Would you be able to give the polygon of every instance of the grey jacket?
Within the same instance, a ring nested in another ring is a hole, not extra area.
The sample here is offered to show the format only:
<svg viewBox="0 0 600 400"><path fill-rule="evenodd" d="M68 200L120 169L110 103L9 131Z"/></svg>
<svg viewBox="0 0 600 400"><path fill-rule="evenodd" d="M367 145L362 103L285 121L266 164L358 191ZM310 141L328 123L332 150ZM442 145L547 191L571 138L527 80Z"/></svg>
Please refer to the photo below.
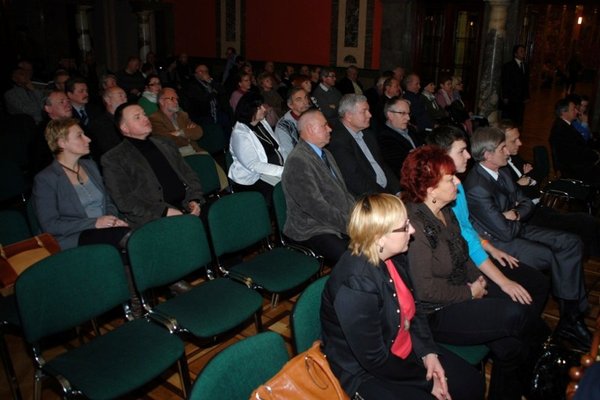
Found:
<svg viewBox="0 0 600 400"><path fill-rule="evenodd" d="M33 204L42 230L51 234L56 238L63 250L78 246L80 232L89 229L94 229L97 219L88 217L74 188L58 161L54 160L49 166L36 175L33 188ZM117 209L108 196L102 181L98 168L92 160L80 159L81 168L85 169L91 181L104 195L104 215L112 215L117 216Z"/></svg>
<svg viewBox="0 0 600 400"><path fill-rule="evenodd" d="M133 229L149 221L160 218L168 207L179 209L186 209L189 201L195 200L202 204L204 200L199 179L192 169L188 166L174 144L162 138L151 137L146 140L151 140L165 156L168 162L186 187L186 195L182 204L172 205L165 203L162 188L152 168L144 156L127 140L123 140L120 144L103 155L102 160L102 165L107 189L120 211Z"/></svg>
<svg viewBox="0 0 600 400"><path fill-rule="evenodd" d="M284 229L284 234L296 241L303 241L320 234L335 234L346 233L349 216L355 201L354 197L348 192L341 173L333 157L329 151L323 149L337 177L334 178L329 169L307 142L301 139L287 158L282 177L282 185L286 200L287 210L287 217Z"/></svg>

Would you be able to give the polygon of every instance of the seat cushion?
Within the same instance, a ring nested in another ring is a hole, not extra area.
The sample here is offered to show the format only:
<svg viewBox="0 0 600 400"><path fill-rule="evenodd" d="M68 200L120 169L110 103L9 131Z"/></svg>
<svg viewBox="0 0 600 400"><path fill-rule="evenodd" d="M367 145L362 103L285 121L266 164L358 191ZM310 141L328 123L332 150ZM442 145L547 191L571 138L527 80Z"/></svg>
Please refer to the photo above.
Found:
<svg viewBox="0 0 600 400"><path fill-rule="evenodd" d="M249 289L245 286L225 278L221 278L206 282L155 307L155 311L174 317L180 326L197 337L208 338L225 332L238 326L248 319L261 308L263 299L256 291Z"/></svg>
<svg viewBox="0 0 600 400"><path fill-rule="evenodd" d="M44 367L44 371L52 375L61 375L69 381L73 389L81 391L85 396L91 399L107 399L119 397L143 385L159 375L181 357L184 351L184 344L177 336L169 334L166 329L144 319L139 319L127 323L106 334L101 336L82 346L58 356L48 362Z"/></svg>
<svg viewBox="0 0 600 400"><path fill-rule="evenodd" d="M270 251L258 255L249 261L236 265L233 269L238 273L252 278L253 282L257 285L272 293L281 293L292 289L309 280L319 269L319 264L318 260L314 258L293 250L281 247L278 247Z"/></svg>

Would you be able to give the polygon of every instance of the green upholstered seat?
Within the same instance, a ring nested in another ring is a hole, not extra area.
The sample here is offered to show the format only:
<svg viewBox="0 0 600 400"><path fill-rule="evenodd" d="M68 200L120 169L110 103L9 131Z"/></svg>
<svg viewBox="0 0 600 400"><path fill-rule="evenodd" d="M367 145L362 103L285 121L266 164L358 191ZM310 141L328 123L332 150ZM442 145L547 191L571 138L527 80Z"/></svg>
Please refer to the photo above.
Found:
<svg viewBox="0 0 600 400"><path fill-rule="evenodd" d="M217 124L213 123L206 123L202 124L203 134L201 138L197 142L201 148L207 151L208 153L213 154L224 150L226 143L225 135L221 126Z"/></svg>
<svg viewBox="0 0 600 400"><path fill-rule="evenodd" d="M208 216L209 227L216 259L226 254L239 252L262 241L268 241L271 234L271 224L265 200L261 194L256 192L241 192L220 199L211 206ZM319 261L300 252L283 247L278 247L259 254L249 260L230 267L229 272L237 276L249 278L253 286L264 289L269 292L277 294L293 289L306 282L319 271Z"/></svg>
<svg viewBox="0 0 600 400"><path fill-rule="evenodd" d="M253 390L264 383L278 372L288 360L289 357L282 337L275 332L265 332L244 339L228 347L215 356L202 371L195 383L189 400L213 400L217 399L238 400L248 400Z"/></svg>
<svg viewBox="0 0 600 400"><path fill-rule="evenodd" d="M254 291L239 283L225 278L208 280L196 286L191 290L159 304L152 308L146 298L146 294L151 289L169 284L182 279L192 272L205 268L212 260L205 231L199 218L192 215L163 218L147 223L132 234L127 245L131 268L136 286L141 293L146 308L157 314L176 320L175 330L184 330L199 338L210 338L239 326L254 316L259 330L260 326L259 316L262 304L262 297Z"/></svg>
<svg viewBox="0 0 600 400"><path fill-rule="evenodd" d="M292 332L296 353L300 353L309 349L312 345L314 341L320 338L321 332L320 312L322 292L329 277L325 276L310 284L302 293L299 297L292 311L291 318L291 322Z"/></svg>
<svg viewBox="0 0 600 400"><path fill-rule="evenodd" d="M463 359L472 365L479 365L485 358L489 352L489 348L485 345L479 345L463 346L453 345L442 343L437 343L440 345L449 350Z"/></svg>
<svg viewBox="0 0 600 400"><path fill-rule="evenodd" d="M24 240L33 236L29 228L27 221L22 213L16 210L0 210L0 245L4 246Z"/></svg>
<svg viewBox="0 0 600 400"><path fill-rule="evenodd" d="M195 154L184 157L184 159L197 175L202 186L202 189L205 195L210 195L219 192L220 188L220 184L214 158L207 154Z"/></svg>
<svg viewBox="0 0 600 400"><path fill-rule="evenodd" d="M119 253L115 248L107 245L92 245L70 249L53 255L31 266L16 281L15 292L25 340L32 345L34 354L41 357L40 341L46 337L78 326L128 301L129 294L125 272ZM80 392L88 398L97 399L117 398L140 387L154 378L177 362L181 369L184 388L189 388L189 375L185 358L183 342L158 325L142 319L126 323L76 348L36 365L36 399L41 393L41 378L43 374L58 377L66 393Z"/></svg>

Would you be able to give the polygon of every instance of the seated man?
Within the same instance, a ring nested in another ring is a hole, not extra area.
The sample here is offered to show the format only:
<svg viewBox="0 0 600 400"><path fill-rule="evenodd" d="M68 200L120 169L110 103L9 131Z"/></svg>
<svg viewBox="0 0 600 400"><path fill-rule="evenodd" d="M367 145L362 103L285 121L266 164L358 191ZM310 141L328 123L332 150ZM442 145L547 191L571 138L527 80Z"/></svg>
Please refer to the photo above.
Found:
<svg viewBox="0 0 600 400"><path fill-rule="evenodd" d="M532 165L525 162L517 154L522 144L519 129L509 120L503 120L500 125L500 129L505 133L506 145L509 154L508 165L501 168L507 171L523 192L528 197L536 204L535 211L527 223L547 228L563 230L579 236L584 244L584 255L600 256L600 225L594 216L584 212L572 212L564 213L551 208L538 204L540 193L538 181L543 178L534 179L529 176L535 172Z"/></svg>
<svg viewBox="0 0 600 400"><path fill-rule="evenodd" d="M583 316L588 306L583 279L582 256L582 242L577 236L566 232L538 227L524 222L531 216L534 210L534 205L512 181L507 171L500 169L507 164L508 152L504 134L499 128L479 128L473 135L471 141L473 158L478 162L469 173L464 184L473 226L482 238L491 242L494 246L507 252L528 265L541 270L550 269L552 278L552 290L555 297L559 300L561 317L558 328L558 334L581 348L587 348L591 342L591 336L583 320Z"/></svg>
<svg viewBox="0 0 600 400"><path fill-rule="evenodd" d="M303 114L299 121L300 140L287 158L282 177L282 185L286 200L287 210L287 217L283 233L293 240L309 247L325 257L330 262L334 265L347 248L348 242L346 227L351 210L354 204L354 198L347 190L342 174L330 152L323 147L329 142L331 129L322 113L316 110L309 110Z"/></svg>
<svg viewBox="0 0 600 400"><path fill-rule="evenodd" d="M575 104L572 100L562 99L557 102L555 107L556 119L552 127L550 137L550 143L554 156L555 167L566 177L587 181L595 183L600 183L600 154L593 150L585 141L579 132L573 127L572 123L577 117L578 112Z"/></svg>
<svg viewBox="0 0 600 400"><path fill-rule="evenodd" d="M342 97L339 106L339 114L340 118L333 128L331 140L327 148L333 155L342 172L348 190L356 197L367 193L384 192L395 194L400 191L398 178L384 162L375 135L368 129L371 117L366 97L362 95L349 94Z"/></svg>
<svg viewBox="0 0 600 400"><path fill-rule="evenodd" d="M391 169L398 179L400 178L400 171L403 163L409 152L419 146L423 145L423 142L412 126L409 125L410 117L410 103L406 100L399 97L395 97L387 101L384 107L384 113L386 117L386 123L379 132L378 139L383 159Z"/></svg>
<svg viewBox="0 0 600 400"><path fill-rule="evenodd" d="M316 100L318 106L330 123L335 120L338 114L338 107L342 95L335 86L336 80L336 74L334 70L330 68L322 68L320 74L320 84L314 89L312 94Z"/></svg>
<svg viewBox="0 0 600 400"><path fill-rule="evenodd" d="M297 123L302 114L309 109L310 103L308 94L303 88L292 88L289 92L287 102L289 110L280 118L275 127L275 135L279 141L279 150L285 160L289 154L297 143L299 139Z"/></svg>
<svg viewBox="0 0 600 400"><path fill-rule="evenodd" d="M105 112L100 115L91 122L88 129L88 135L91 140L91 154L95 161L100 164L102 155L120 143L122 139L120 132L115 125L114 116L116 108L127 101L127 97L124 90L117 86L104 90L102 97L105 108Z"/></svg>
<svg viewBox="0 0 600 400"><path fill-rule="evenodd" d="M125 103L117 108L114 116L116 124L124 138L121 143L102 156L102 164L106 187L120 212L134 229L145 223L161 217L179 215L186 213L200 215L200 207L204 202L202 190L197 176L184 160L173 143L162 138L150 137L152 126L139 104Z"/></svg>

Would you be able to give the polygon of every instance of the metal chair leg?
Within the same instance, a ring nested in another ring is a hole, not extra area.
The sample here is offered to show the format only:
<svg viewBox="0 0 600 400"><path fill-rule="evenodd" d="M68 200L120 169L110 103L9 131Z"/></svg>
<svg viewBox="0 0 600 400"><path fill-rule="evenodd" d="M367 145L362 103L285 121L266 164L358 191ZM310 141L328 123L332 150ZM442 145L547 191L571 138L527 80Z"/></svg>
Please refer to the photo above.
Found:
<svg viewBox="0 0 600 400"><path fill-rule="evenodd" d="M191 393L191 386L192 388L190 377L188 365L186 356L184 351L184 353L177 363L180 377L182 386L183 396L184 399L188 399Z"/></svg>
<svg viewBox="0 0 600 400"><path fill-rule="evenodd" d="M36 370L34 374L34 400L41 400L42 390L42 379L44 378L43 373L40 368L36 368Z"/></svg>

